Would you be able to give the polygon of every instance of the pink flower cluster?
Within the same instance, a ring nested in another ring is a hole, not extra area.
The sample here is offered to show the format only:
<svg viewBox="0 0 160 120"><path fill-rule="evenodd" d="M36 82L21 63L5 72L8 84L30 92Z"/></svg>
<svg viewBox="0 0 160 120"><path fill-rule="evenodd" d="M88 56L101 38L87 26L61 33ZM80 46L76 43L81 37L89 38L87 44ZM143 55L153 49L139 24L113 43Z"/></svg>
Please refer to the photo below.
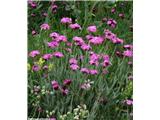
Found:
<svg viewBox="0 0 160 120"><path fill-rule="evenodd" d="M82 29L80 25L77 23L72 23L72 19L68 17L63 17L61 20L62 25L63 24L65 24L69 25L70 28L76 30L76 29L80 29L81 30Z"/></svg>
<svg viewBox="0 0 160 120"><path fill-rule="evenodd" d="M91 46L90 45L85 43L83 39L80 37L75 36L74 38L73 36L73 40L74 40L76 45L81 47L82 50L87 51L91 50Z"/></svg>
<svg viewBox="0 0 160 120"><path fill-rule="evenodd" d="M37 7L36 1L35 3L33 0L29 0L28 2L30 6L30 7L35 8Z"/></svg>
<svg viewBox="0 0 160 120"><path fill-rule="evenodd" d="M47 42L48 47L53 48L55 48L59 46L60 42L67 42L67 37L63 35L61 35L55 32L52 32L52 34L51 32L49 36L53 39L52 40L51 42Z"/></svg>
<svg viewBox="0 0 160 120"><path fill-rule="evenodd" d="M104 35L106 39L108 39L113 43L119 44L123 44L124 41L116 36L116 35L109 30L107 29L108 30L104 30Z"/></svg>
<svg viewBox="0 0 160 120"><path fill-rule="evenodd" d="M63 17L61 20L61 23L64 24L71 24L72 23L72 19L67 17Z"/></svg>
<svg viewBox="0 0 160 120"><path fill-rule="evenodd" d="M90 61L89 59L89 64L98 66L99 65L99 61L98 63L100 57L101 56L93 52L90 52L90 58L89 56Z"/></svg>
<svg viewBox="0 0 160 120"><path fill-rule="evenodd" d="M78 62L75 58L71 58L69 61L70 67L73 71L75 71L79 69Z"/></svg>
<svg viewBox="0 0 160 120"><path fill-rule="evenodd" d="M132 99L129 99L122 101L126 104L130 106L133 105L133 100Z"/></svg>
<svg viewBox="0 0 160 120"><path fill-rule="evenodd" d="M42 57L44 60L48 60L52 58L54 56L58 58L60 58L64 56L61 52L55 52L52 54L48 53L43 55Z"/></svg>
<svg viewBox="0 0 160 120"><path fill-rule="evenodd" d="M59 84L56 80L53 80L51 83L53 89L56 90L60 90L63 95L67 95L69 93L69 89L68 91L67 86L71 84L72 80L68 79L66 79L63 81L63 85L61 87Z"/></svg>
<svg viewBox="0 0 160 120"><path fill-rule="evenodd" d="M44 23L40 26L41 30L49 30L50 28L49 24L45 23Z"/></svg>
<svg viewBox="0 0 160 120"><path fill-rule="evenodd" d="M41 53L37 50L34 50L30 52L29 55L30 57L34 57L40 54Z"/></svg>
<svg viewBox="0 0 160 120"><path fill-rule="evenodd" d="M107 22L107 24L113 28L115 28L117 24L117 22L113 19L109 19Z"/></svg>
<svg viewBox="0 0 160 120"><path fill-rule="evenodd" d="M72 29L82 29L80 25L76 23L75 24L71 24L68 26Z"/></svg>
<svg viewBox="0 0 160 120"><path fill-rule="evenodd" d="M97 31L97 29L95 25L91 25L93 26L89 26L87 29L87 31L93 33Z"/></svg>
<svg viewBox="0 0 160 120"><path fill-rule="evenodd" d="M98 74L98 71L95 69L82 68L81 69L80 71L83 73L87 74L94 75Z"/></svg>

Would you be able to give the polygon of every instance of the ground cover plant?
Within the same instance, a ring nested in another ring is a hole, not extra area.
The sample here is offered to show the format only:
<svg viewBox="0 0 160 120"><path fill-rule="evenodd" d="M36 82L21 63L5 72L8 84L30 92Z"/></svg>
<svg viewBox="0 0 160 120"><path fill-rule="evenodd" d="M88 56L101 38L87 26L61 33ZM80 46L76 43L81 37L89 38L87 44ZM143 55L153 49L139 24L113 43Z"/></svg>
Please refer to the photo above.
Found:
<svg viewBox="0 0 160 120"><path fill-rule="evenodd" d="M132 10L133 5L132 1L118 1L114 2L110 1L28 1L28 118L47 118L53 120L131 120L133 115L133 100L132 96L133 88L133 72L132 63L133 55Z"/></svg>

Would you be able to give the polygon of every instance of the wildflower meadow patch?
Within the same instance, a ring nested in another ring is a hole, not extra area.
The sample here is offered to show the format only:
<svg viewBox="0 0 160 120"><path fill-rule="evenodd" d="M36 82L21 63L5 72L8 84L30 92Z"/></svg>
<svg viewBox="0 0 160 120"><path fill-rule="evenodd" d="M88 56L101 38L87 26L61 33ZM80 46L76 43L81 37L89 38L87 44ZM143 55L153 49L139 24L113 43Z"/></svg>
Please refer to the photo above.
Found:
<svg viewBox="0 0 160 120"><path fill-rule="evenodd" d="M29 0L28 3L28 119L34 119L65 120L132 120L133 114L133 69L132 65L133 55L133 14L132 16L133 8L133 1L35 1Z"/></svg>

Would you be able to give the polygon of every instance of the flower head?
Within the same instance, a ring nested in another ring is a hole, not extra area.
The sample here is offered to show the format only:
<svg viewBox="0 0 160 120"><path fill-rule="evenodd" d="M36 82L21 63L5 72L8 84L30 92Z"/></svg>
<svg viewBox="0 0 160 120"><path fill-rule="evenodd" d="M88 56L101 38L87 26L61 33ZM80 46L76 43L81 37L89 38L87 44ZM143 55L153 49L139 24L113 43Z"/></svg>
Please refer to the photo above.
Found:
<svg viewBox="0 0 160 120"><path fill-rule="evenodd" d="M87 28L88 32L96 32L97 30L96 26L94 25L92 26L90 26Z"/></svg>
<svg viewBox="0 0 160 120"><path fill-rule="evenodd" d="M69 61L70 64L77 64L78 62L75 58L71 58Z"/></svg>
<svg viewBox="0 0 160 120"><path fill-rule="evenodd" d="M127 57L132 57L133 55L133 51L131 50L127 50L123 52L123 55Z"/></svg>
<svg viewBox="0 0 160 120"><path fill-rule="evenodd" d="M52 58L52 54L44 54L42 58L45 60L48 60Z"/></svg>
<svg viewBox="0 0 160 120"><path fill-rule="evenodd" d="M76 64L71 64L70 67L73 71L75 71L79 69L79 66Z"/></svg>
<svg viewBox="0 0 160 120"><path fill-rule="evenodd" d="M54 56L58 58L60 58L64 56L61 52L54 52L53 55Z"/></svg>
<svg viewBox="0 0 160 120"><path fill-rule="evenodd" d="M63 82L64 85L70 85L72 81L73 80L67 79L66 78Z"/></svg>
<svg viewBox="0 0 160 120"><path fill-rule="evenodd" d="M30 52L29 55L30 57L34 57L40 54L41 53L37 50L34 50Z"/></svg>
<svg viewBox="0 0 160 120"><path fill-rule="evenodd" d="M79 24L75 23L76 24L71 24L68 26L72 29L81 29L81 26Z"/></svg>
<svg viewBox="0 0 160 120"><path fill-rule="evenodd" d="M39 71L40 70L40 66L36 65L33 65L32 68L33 71Z"/></svg>
<svg viewBox="0 0 160 120"><path fill-rule="evenodd" d="M49 24L45 23L40 26L42 30L49 30L50 28Z"/></svg>
<svg viewBox="0 0 160 120"><path fill-rule="evenodd" d="M61 20L61 23L64 24L68 24L72 23L72 19L67 17L63 17Z"/></svg>
<svg viewBox="0 0 160 120"><path fill-rule="evenodd" d="M58 90L59 89L59 85L57 81L53 80L51 83L54 90Z"/></svg>

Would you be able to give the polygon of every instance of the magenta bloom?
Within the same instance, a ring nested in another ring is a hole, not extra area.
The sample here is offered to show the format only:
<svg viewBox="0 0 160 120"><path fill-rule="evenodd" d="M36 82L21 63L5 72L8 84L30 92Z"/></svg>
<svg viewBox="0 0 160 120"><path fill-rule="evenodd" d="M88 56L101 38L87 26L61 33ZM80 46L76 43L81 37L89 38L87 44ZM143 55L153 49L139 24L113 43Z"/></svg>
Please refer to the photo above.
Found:
<svg viewBox="0 0 160 120"><path fill-rule="evenodd" d="M36 2L35 2L31 0L29 0L28 2L30 6L30 7L34 8L38 7L37 6Z"/></svg>
<svg viewBox="0 0 160 120"><path fill-rule="evenodd" d="M122 12L121 14L120 12L119 17L123 19L124 18L124 14Z"/></svg>
<svg viewBox="0 0 160 120"><path fill-rule="evenodd" d="M42 58L45 60L48 60L52 58L52 54L44 54Z"/></svg>
<svg viewBox="0 0 160 120"><path fill-rule="evenodd" d="M68 24L72 23L72 19L67 17L63 17L61 20L61 23L64 24Z"/></svg>
<svg viewBox="0 0 160 120"><path fill-rule="evenodd" d="M37 33L34 29L32 32L32 35L36 35Z"/></svg>
<svg viewBox="0 0 160 120"><path fill-rule="evenodd" d="M133 105L133 100L129 99L125 100L124 99L124 103L125 103L130 106L131 105Z"/></svg>
<svg viewBox="0 0 160 120"><path fill-rule="evenodd" d="M88 32L96 32L97 30L96 26L92 25L94 26L89 26L87 29Z"/></svg>
<svg viewBox="0 0 160 120"><path fill-rule="evenodd" d="M40 54L41 53L37 50L34 50L30 52L29 55L30 57L34 57Z"/></svg>
<svg viewBox="0 0 160 120"><path fill-rule="evenodd" d="M62 88L61 91L64 96L68 94L69 92L69 90L65 88Z"/></svg>
<svg viewBox="0 0 160 120"><path fill-rule="evenodd" d="M59 85L57 81L53 80L51 83L54 90L58 90L59 89Z"/></svg>
<svg viewBox="0 0 160 120"><path fill-rule="evenodd" d="M110 59L108 55L103 55L103 60L104 60L102 64L103 67L106 67L110 65L111 63L110 64Z"/></svg>
<svg viewBox="0 0 160 120"><path fill-rule="evenodd" d="M81 29L81 26L79 24L75 23L76 24L71 24L68 26L72 29Z"/></svg>
<svg viewBox="0 0 160 120"><path fill-rule="evenodd" d="M93 38L95 36L91 35L86 35L86 39L89 40Z"/></svg>
<svg viewBox="0 0 160 120"><path fill-rule="evenodd" d="M103 37L94 37L89 40L90 42L91 43L95 45L102 44L104 40Z"/></svg>
<svg viewBox="0 0 160 120"><path fill-rule="evenodd" d="M83 73L89 74L89 70L86 68L81 68L80 72L81 71Z"/></svg>
<svg viewBox="0 0 160 120"><path fill-rule="evenodd" d="M33 71L39 71L40 70L40 66L36 65L33 65L32 68Z"/></svg>
<svg viewBox="0 0 160 120"><path fill-rule="evenodd" d="M73 36L73 39L76 43L76 45L80 46L84 44L84 40L80 37L75 36L74 38Z"/></svg>
<svg viewBox="0 0 160 120"><path fill-rule="evenodd" d="M133 45L126 44L128 45L124 45L124 48L129 49L133 50L131 49L133 49Z"/></svg>
<svg viewBox="0 0 160 120"><path fill-rule="evenodd" d="M75 71L79 69L79 66L76 64L71 64L70 67L73 71Z"/></svg>
<svg viewBox="0 0 160 120"><path fill-rule="evenodd" d="M58 38L59 36L59 34L55 32L52 32L52 34L51 32L49 36L52 38Z"/></svg>
<svg viewBox="0 0 160 120"><path fill-rule="evenodd" d="M58 45L60 44L56 41L52 41L47 43L48 47L53 48L60 46Z"/></svg>
<svg viewBox="0 0 160 120"><path fill-rule="evenodd" d="M133 55L133 51L129 50L127 50L123 52L123 55L127 57L132 57Z"/></svg>
<svg viewBox="0 0 160 120"><path fill-rule="evenodd" d="M54 56L58 58L60 58L64 56L61 52L54 52L53 55Z"/></svg>
<svg viewBox="0 0 160 120"><path fill-rule="evenodd" d="M114 9L113 7L111 10L111 13L115 13L116 11L115 7Z"/></svg>
<svg viewBox="0 0 160 120"><path fill-rule="evenodd" d="M46 23L45 23L40 26L42 30L49 30L50 28L50 26Z"/></svg>
<svg viewBox="0 0 160 120"><path fill-rule="evenodd" d="M75 58L71 58L69 61L70 64L77 64L78 62Z"/></svg>
<svg viewBox="0 0 160 120"><path fill-rule="evenodd" d="M57 39L57 41L62 42L60 41L66 42L67 41L67 37L63 35L60 35Z"/></svg>
<svg viewBox="0 0 160 120"><path fill-rule="evenodd" d="M110 18L107 22L107 24L113 28L115 28L117 24L117 22L115 20L111 19Z"/></svg>
<svg viewBox="0 0 160 120"><path fill-rule="evenodd" d="M94 53L90 53L90 59L89 64L98 66L99 62L98 63L99 60L100 55L99 57L99 55Z"/></svg>
<svg viewBox="0 0 160 120"><path fill-rule="evenodd" d="M72 81L70 79L66 79L63 81L63 85L70 85Z"/></svg>
<svg viewBox="0 0 160 120"><path fill-rule="evenodd" d="M83 44L81 47L84 51L88 51L91 50L91 46L87 44Z"/></svg>
<svg viewBox="0 0 160 120"><path fill-rule="evenodd" d="M95 75L98 74L98 71L93 69L91 70L89 70L89 72L91 75Z"/></svg>

